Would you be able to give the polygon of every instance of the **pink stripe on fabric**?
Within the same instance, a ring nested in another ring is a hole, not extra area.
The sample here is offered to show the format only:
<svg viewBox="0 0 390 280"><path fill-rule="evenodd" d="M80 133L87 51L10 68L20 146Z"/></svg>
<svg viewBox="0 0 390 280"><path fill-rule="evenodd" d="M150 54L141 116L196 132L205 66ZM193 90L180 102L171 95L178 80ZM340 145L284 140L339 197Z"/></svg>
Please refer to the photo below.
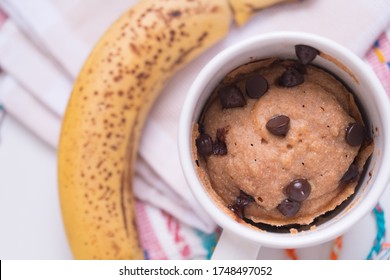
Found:
<svg viewBox="0 0 390 280"><path fill-rule="evenodd" d="M384 57L386 61L386 63L389 63L390 61L390 41L386 33L382 33L378 40L379 44L379 45L378 49L380 50ZM390 71L389 65L387 65L387 70Z"/></svg>
<svg viewBox="0 0 390 280"><path fill-rule="evenodd" d="M366 58L372 68L378 77L380 81L381 81L384 88L390 97L390 75L388 70L386 69L387 67L385 64L381 63L375 53L374 53L371 49Z"/></svg>
<svg viewBox="0 0 390 280"><path fill-rule="evenodd" d="M146 258L150 259L159 260L164 260L168 259L162 248L156 235L155 236L155 231L150 221L148 214L147 209L144 203L137 201L136 204L136 209L137 217L136 221L140 240L141 245L145 252Z"/></svg>
<svg viewBox="0 0 390 280"><path fill-rule="evenodd" d="M2 24L6 21L7 17L8 16L4 13L6 12L3 12L0 8L0 28Z"/></svg>
<svg viewBox="0 0 390 280"><path fill-rule="evenodd" d="M367 60L383 85L385 90L390 97L390 69L389 65L390 61L390 40L384 32L378 40L380 46L371 48L367 54L366 57ZM385 62L380 61L375 51L376 49L380 51L385 58Z"/></svg>
<svg viewBox="0 0 390 280"><path fill-rule="evenodd" d="M182 224L176 219L172 216L165 212L165 211L161 210L162 215L163 215L167 222L167 227L169 232L172 236L174 242L177 247L179 252L182 259L189 259L189 256L190 258L192 252L185 235L183 234L181 230L182 228Z"/></svg>

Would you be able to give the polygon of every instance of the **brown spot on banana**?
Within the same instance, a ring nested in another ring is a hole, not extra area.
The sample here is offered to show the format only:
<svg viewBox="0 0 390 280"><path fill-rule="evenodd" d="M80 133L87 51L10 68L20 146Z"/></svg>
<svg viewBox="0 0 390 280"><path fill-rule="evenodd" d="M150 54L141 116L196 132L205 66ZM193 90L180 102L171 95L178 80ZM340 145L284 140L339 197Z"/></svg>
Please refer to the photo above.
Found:
<svg viewBox="0 0 390 280"><path fill-rule="evenodd" d="M143 259L143 252L139 245L137 230L135 224L135 210L132 185L139 138L147 115L153 103L167 80L189 61L225 36L228 32L233 17L227 0L194 0L190 1L168 0L143 0L134 6L113 24L96 45L85 63L75 83L63 121L58 152L58 176L60 200L64 224L71 250L76 259Z"/></svg>

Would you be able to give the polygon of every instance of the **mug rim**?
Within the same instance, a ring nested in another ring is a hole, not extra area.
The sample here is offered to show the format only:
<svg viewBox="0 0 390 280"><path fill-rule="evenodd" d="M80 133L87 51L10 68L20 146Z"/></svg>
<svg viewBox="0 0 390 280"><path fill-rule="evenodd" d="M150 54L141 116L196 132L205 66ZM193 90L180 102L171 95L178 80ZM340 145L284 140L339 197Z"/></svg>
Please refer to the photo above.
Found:
<svg viewBox="0 0 390 280"><path fill-rule="evenodd" d="M268 41L291 39L305 43L312 42L316 45L324 46L338 54L337 58L342 57L342 61L348 61L348 65L354 65L354 69L360 69L375 90L373 97L379 109L380 121L390 120L390 101L383 87L374 72L356 55L336 42L318 35L303 32L281 31L258 35L228 47L212 58L201 70L190 87L181 112L178 132L179 154L182 168L186 179L194 196L211 217L223 228L247 239L274 248L283 248L292 247L296 248L314 245L328 241L339 236L357 222L366 214L372 210L389 183L390 176L384 172L378 171L372 182L376 187L371 189L364 199L364 203L360 203L350 210L347 218L343 216L338 221L331 224L324 229L303 231L295 234L288 234L269 232L254 229L235 221L220 209L204 188L197 175L192 159L191 142L194 110L208 81L212 79L213 75L231 59L240 54L240 50L255 44L264 44ZM390 129L382 131L381 137L383 138L382 165L390 167L390 151L385 147L390 147Z"/></svg>

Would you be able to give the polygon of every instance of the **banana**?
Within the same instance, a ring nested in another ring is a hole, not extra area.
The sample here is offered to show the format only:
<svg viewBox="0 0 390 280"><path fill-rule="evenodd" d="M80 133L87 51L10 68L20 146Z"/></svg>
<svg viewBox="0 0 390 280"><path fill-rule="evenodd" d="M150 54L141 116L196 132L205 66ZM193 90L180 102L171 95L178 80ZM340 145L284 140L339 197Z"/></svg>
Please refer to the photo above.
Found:
<svg viewBox="0 0 390 280"><path fill-rule="evenodd" d="M86 61L76 81L64 116L58 151L58 178L60 202L65 229L72 252L76 259L143 259L143 252L139 244L135 221L135 208L132 190L132 180L140 135L147 115L154 101L165 84L180 68L207 48L227 35L238 1L218 0L143 0L132 7L109 28L96 45ZM280 2L280 0L252 1L260 3ZM242 25L245 11L241 11L240 21Z"/></svg>
<svg viewBox="0 0 390 280"><path fill-rule="evenodd" d="M240 26L244 25L254 14L260 10L279 3L286 2L293 2L298 0L264 0L260 1L256 0L229 0L231 7L234 12L234 18L237 25Z"/></svg>

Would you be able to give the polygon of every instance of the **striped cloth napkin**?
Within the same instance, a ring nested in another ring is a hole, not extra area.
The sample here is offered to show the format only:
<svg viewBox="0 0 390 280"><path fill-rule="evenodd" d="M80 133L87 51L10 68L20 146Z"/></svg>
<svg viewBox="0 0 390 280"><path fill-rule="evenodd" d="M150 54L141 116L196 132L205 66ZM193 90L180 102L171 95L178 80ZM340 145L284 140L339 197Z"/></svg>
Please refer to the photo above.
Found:
<svg viewBox="0 0 390 280"><path fill-rule="evenodd" d="M389 34L385 32L390 22L390 1L345 0L334 2L323 0L308 0L302 2L279 5L262 11L244 27L240 29L234 27L227 38L206 52L181 71L165 88L160 99L153 109L147 122L141 142L135 180L135 192L137 199L137 218L141 241L146 257L150 259L199 259L208 258L218 236L218 228L193 198L180 171L176 142L178 118L186 90L202 67L219 51L239 41L260 33L281 30L295 30L315 33L337 41L365 59L375 70L388 92L390 92L390 74L388 61L390 57ZM108 1L102 0L68 1L64 0L0 0L0 32L0 66L3 72L0 76L0 117L4 111L24 125L55 150L58 142L61 121L74 80L86 57L101 34L120 14L133 4L135 0ZM159 138L160 146L149 140Z"/></svg>

